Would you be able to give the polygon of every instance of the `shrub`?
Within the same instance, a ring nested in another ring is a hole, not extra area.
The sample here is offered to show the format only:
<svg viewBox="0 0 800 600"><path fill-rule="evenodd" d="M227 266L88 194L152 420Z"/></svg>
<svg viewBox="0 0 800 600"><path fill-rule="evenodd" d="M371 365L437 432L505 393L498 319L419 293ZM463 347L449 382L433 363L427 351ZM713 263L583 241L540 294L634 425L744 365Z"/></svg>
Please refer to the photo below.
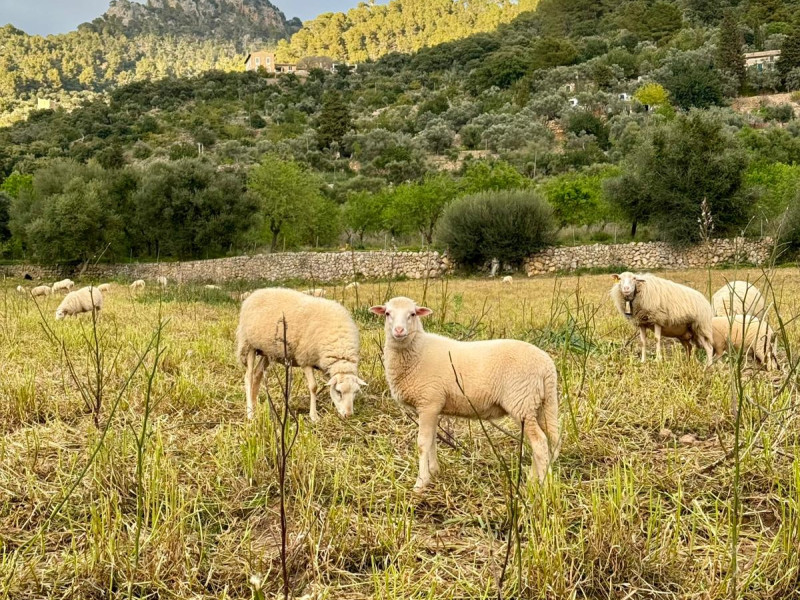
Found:
<svg viewBox="0 0 800 600"><path fill-rule="evenodd" d="M767 121L776 121L786 123L794 118L794 110L791 104L783 103L784 104L772 105L766 105L761 108L760 111L763 117Z"/></svg>
<svg viewBox="0 0 800 600"><path fill-rule="evenodd" d="M791 251L791 255L796 255L800 249L800 194L789 207L780 225L778 236L779 243Z"/></svg>
<svg viewBox="0 0 800 600"><path fill-rule="evenodd" d="M509 191L479 193L456 200L445 210L437 230L437 239L447 247L454 260L463 266L474 267L482 265L494 258L519 267L526 257L552 243L554 236L554 222L551 207L534 190L515 190Z"/></svg>

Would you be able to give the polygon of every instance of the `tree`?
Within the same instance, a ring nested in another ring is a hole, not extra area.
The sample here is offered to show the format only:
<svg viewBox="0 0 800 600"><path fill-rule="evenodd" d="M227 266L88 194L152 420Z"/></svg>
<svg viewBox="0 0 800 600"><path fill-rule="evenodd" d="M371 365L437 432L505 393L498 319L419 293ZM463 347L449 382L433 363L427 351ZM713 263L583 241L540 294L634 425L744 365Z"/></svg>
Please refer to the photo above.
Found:
<svg viewBox="0 0 800 600"><path fill-rule="evenodd" d="M483 191L497 191L527 187L531 181L527 179L509 163L504 161L476 161L467 165L461 181L462 193L471 194Z"/></svg>
<svg viewBox="0 0 800 600"><path fill-rule="evenodd" d="M722 123L716 118L700 112L693 112L686 115L681 115L672 121L651 126L622 162L623 175L606 182L605 191L608 196L632 222L632 234L639 222L653 222L666 239L674 243L696 242L701 238L697 224L701 210L701 202L706 199L714 219L716 235L724 235L738 231L748 220L750 213L750 203L743 190L743 174L747 165L747 158L738 140L725 131Z"/></svg>
<svg viewBox="0 0 800 600"><path fill-rule="evenodd" d="M352 127L352 121L347 107L340 92L333 90L329 90L323 95L322 104L317 127L317 141L320 149L324 149L330 147L335 142L340 144L344 136Z"/></svg>
<svg viewBox="0 0 800 600"><path fill-rule="evenodd" d="M717 48L716 61L717 67L726 72L736 79L741 91L746 79L746 71L744 55L742 51L743 39L737 20L731 11L727 11L720 25L719 39Z"/></svg>
<svg viewBox="0 0 800 600"><path fill-rule="evenodd" d="M0 242L6 242L11 236L11 231L9 227L9 210L11 202L11 198L0 190Z"/></svg>
<svg viewBox="0 0 800 600"><path fill-rule="evenodd" d="M279 236L289 226L302 222L309 214L309 207L320 200L319 183L314 176L306 171L296 162L282 159L275 155L266 155L259 166L254 167L250 172L247 185L248 191L257 203L259 209L265 220L265 225L271 236L270 248L273 253L277 250Z"/></svg>
<svg viewBox="0 0 800 600"><path fill-rule="evenodd" d="M634 98L643 105L655 107L666 104L668 101L668 94L662 85L654 82L649 82L638 88L634 94Z"/></svg>
<svg viewBox="0 0 800 600"><path fill-rule="evenodd" d="M364 236L369 233L374 233L381 230L383 223L383 214L387 199L385 194L374 194L367 192L360 192L351 195L342 208L342 214L343 222L349 233L350 239L354 235L358 235L360 247L364 246Z"/></svg>
<svg viewBox="0 0 800 600"><path fill-rule="evenodd" d="M432 244L435 227L444 209L456 196L459 191L455 181L448 174L438 174L427 177L421 184L406 184L399 186L393 194L384 214L386 222L393 231L402 231L417 230L428 244Z"/></svg>
<svg viewBox="0 0 800 600"><path fill-rule="evenodd" d="M715 68L710 56L700 51L694 51L673 54L658 73L658 78L669 92L673 101L681 108L707 108L711 106L721 104L723 97L722 81L719 72Z"/></svg>
<svg viewBox="0 0 800 600"><path fill-rule="evenodd" d="M785 81L790 72L796 68L800 68L800 28L796 26L792 28L781 46L781 53L776 66L782 80Z"/></svg>
<svg viewBox="0 0 800 600"><path fill-rule="evenodd" d="M612 209L603 195L603 181L620 173L616 167L608 167L599 171L595 169L580 173L569 173L552 178L545 182L542 189L546 198L554 210L554 216L561 228L567 225L587 225L606 221L612 217Z"/></svg>

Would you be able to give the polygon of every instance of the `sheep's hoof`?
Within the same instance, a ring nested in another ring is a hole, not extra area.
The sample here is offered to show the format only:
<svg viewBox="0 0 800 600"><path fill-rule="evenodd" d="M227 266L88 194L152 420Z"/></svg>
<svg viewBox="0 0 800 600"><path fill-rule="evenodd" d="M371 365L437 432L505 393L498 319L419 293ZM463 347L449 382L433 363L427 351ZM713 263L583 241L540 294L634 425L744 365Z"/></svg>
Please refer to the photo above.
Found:
<svg viewBox="0 0 800 600"><path fill-rule="evenodd" d="M317 413L315 412L313 413L309 413L309 418L312 423L319 423L320 419Z"/></svg>
<svg viewBox="0 0 800 600"><path fill-rule="evenodd" d="M418 479L413 488L412 492L415 494L422 494L426 488L428 484L428 482L423 482L422 480Z"/></svg>

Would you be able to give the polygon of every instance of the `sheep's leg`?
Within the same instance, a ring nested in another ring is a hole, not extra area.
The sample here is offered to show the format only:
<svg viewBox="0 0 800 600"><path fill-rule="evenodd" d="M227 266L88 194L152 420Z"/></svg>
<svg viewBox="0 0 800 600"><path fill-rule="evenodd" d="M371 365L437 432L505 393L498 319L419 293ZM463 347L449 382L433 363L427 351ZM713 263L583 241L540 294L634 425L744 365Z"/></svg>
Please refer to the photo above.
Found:
<svg viewBox="0 0 800 600"><path fill-rule="evenodd" d="M706 366L711 366L713 361L713 354L714 354L712 345L708 339L704 337L700 337L699 340L705 351L707 356L706 362Z"/></svg>
<svg viewBox="0 0 800 600"><path fill-rule="evenodd" d="M309 366L303 368L310 394L310 404L309 417L311 421L315 423L319 421L317 410L317 392L318 388L314 373L313 367Z"/></svg>
<svg viewBox="0 0 800 600"><path fill-rule="evenodd" d="M524 432L526 434L533 453L533 459L531 469L531 477L534 473L537 475L539 482L543 482L546 476L549 465L550 456L547 439L546 435L539 425L536 419L531 419L523 422Z"/></svg>
<svg viewBox="0 0 800 600"><path fill-rule="evenodd" d="M438 463L436 458L431 459L431 452L435 452L435 440L439 417L439 414L434 412L421 412L419 416L418 447L419 455L419 474L414 487L415 492L421 491L430 483L431 475L431 462L434 461L438 471Z"/></svg>
<svg viewBox="0 0 800 600"><path fill-rule="evenodd" d="M654 333L656 344L656 361L660 361L662 357L661 352L661 326L655 323L654 328Z"/></svg>
<svg viewBox="0 0 800 600"><path fill-rule="evenodd" d="M647 338L646 334L647 330L645 327L640 327L641 354L641 361L643 364L646 360L646 348Z"/></svg>
<svg viewBox="0 0 800 600"><path fill-rule="evenodd" d="M246 410L248 420L255 418L255 414L258 394L261 383L267 364L267 360L265 356L257 357L255 349L251 349L247 355L247 361L245 377L245 388L247 405Z"/></svg>

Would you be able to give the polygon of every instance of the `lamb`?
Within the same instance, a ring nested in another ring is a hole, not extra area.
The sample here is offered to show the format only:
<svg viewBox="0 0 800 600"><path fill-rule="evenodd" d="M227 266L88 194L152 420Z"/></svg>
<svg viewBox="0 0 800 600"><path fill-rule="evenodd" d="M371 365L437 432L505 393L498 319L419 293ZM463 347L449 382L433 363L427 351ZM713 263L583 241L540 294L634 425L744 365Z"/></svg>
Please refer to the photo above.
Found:
<svg viewBox="0 0 800 600"><path fill-rule="evenodd" d="M130 285L130 290L133 291L145 290L146 285L145 281L141 279L139 279L135 281Z"/></svg>
<svg viewBox="0 0 800 600"><path fill-rule="evenodd" d="M112 284L110 283L105 283L98 285L97 288L101 293L110 293L111 291Z"/></svg>
<svg viewBox="0 0 800 600"><path fill-rule="evenodd" d="M715 315L718 317L738 315L752 315L762 319L765 311L765 304L761 292L753 285L745 281L734 281L728 283L712 295L712 303Z"/></svg>
<svg viewBox="0 0 800 600"><path fill-rule="evenodd" d="M259 387L269 361L284 361L284 317L289 358L293 365L303 369L310 393L310 418L312 422L318 421L317 406L317 386L314 376L314 368L324 372L329 378L328 385L331 398L339 414L343 417L352 416L354 397L361 387L368 385L358 377L359 349L359 331L347 310L337 302L308 296L299 292L283 288L268 288L255 291L243 302L236 334L237 342L237 355L246 368L244 379L248 419L254 418Z"/></svg>
<svg viewBox="0 0 800 600"><path fill-rule="evenodd" d="M752 355L760 363L765 366L767 371L771 371L773 367L779 368L777 357L777 341L774 332L767 322L749 315L736 315L731 319L726 316L716 317L712 320L714 352L717 357L721 356L727 351L729 342L732 348L738 351L744 350L745 356Z"/></svg>
<svg viewBox="0 0 800 600"><path fill-rule="evenodd" d="M49 286L44 285L38 286L33 288L30 293L32 297L37 297L48 296L52 293L52 289Z"/></svg>
<svg viewBox="0 0 800 600"><path fill-rule="evenodd" d="M314 289L308 289L303 291L302 293L313 297L321 298L325 296L326 292L325 290L320 288Z"/></svg>
<svg viewBox="0 0 800 600"><path fill-rule="evenodd" d="M158 276L156 280L157 284L161 286L162 288L166 288L168 285L168 281L167 277L163 276Z"/></svg>
<svg viewBox="0 0 800 600"><path fill-rule="evenodd" d="M616 282L610 293L618 311L639 328L641 344L641 361L646 362L647 329L653 329L656 340L656 359L661 360L661 336L678 337L686 348L690 339L699 347L704 348L707 354L707 365L712 364L713 340L712 324L713 312L711 306L701 293L689 287L649 274L636 274L626 272L612 276Z"/></svg>
<svg viewBox="0 0 800 600"><path fill-rule="evenodd" d="M464 342L425 332L419 318L432 314L431 309L417 306L413 300L405 297L395 297L382 306L372 306L371 312L385 317L384 367L392 397L416 410L419 418L418 444L419 450L419 474L414 487L417 492L422 491L439 470L436 448L436 429L441 415L488 419L509 415L521 424L532 448L534 460L531 469L541 482L545 478L549 465L558 455L559 443L557 372L553 361L542 349L516 339Z"/></svg>
<svg viewBox="0 0 800 600"><path fill-rule="evenodd" d="M70 279L64 279L53 284L52 288L52 292L55 293L61 291L68 292L75 286L74 282Z"/></svg>
<svg viewBox="0 0 800 600"><path fill-rule="evenodd" d="M26 292L25 288L23 286L19 285L16 287L16 291L21 294L25 294Z"/></svg>
<svg viewBox="0 0 800 600"><path fill-rule="evenodd" d="M61 320L68 316L74 316L86 312L94 312L96 317L102 308L103 301L102 294L97 287L85 287L76 291L68 293L62 301L56 310L55 315L56 320Z"/></svg>
<svg viewBox="0 0 800 600"><path fill-rule="evenodd" d="M513 277L509 275L508 275L504 277L503 276L502 283L505 284L513 284Z"/></svg>

